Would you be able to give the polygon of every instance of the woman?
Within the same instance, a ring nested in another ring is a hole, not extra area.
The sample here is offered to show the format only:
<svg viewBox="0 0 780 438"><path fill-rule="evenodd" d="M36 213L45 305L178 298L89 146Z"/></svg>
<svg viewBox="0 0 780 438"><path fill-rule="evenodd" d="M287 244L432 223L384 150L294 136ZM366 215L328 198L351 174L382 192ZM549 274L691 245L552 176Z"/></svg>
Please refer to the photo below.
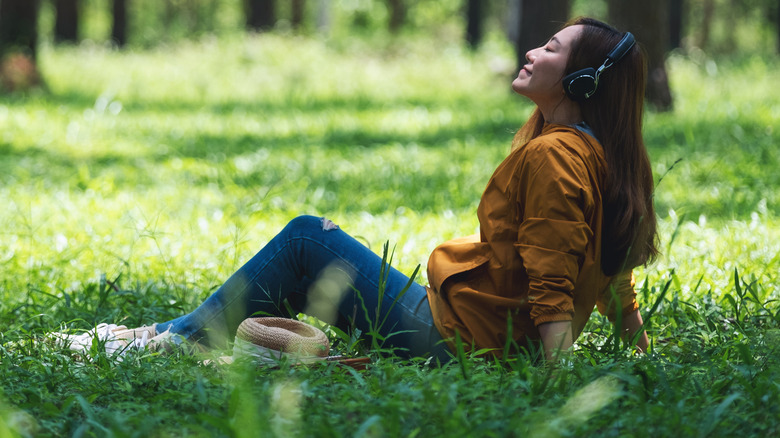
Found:
<svg viewBox="0 0 780 438"><path fill-rule="evenodd" d="M479 207L480 235L449 241L434 250L428 264L429 287L409 282L409 278L394 269L389 270L378 319L379 282L382 259L327 220L304 216L293 220L196 310L177 319L134 330L113 330L114 336L125 339L150 338L165 332L212 347L222 346L234 336L240 322L251 315L289 316L300 311L310 313L345 330L352 324L364 333L377 329L375 322L387 318L378 331L399 356L431 356L443 362L451 357L456 336L472 349L513 350L532 349L539 340L548 359L569 348L582 330L594 307L622 325L628 335L638 335L637 348L643 352L648 346L631 281L631 269L654 259L656 230L652 199L653 180L641 133L645 73L643 53L625 35L594 19L577 19L564 27L543 46L526 53L527 62L511 85L514 91L535 102L537 109L515 137L512 152L496 170L485 191ZM572 72L605 64L592 78L597 86L582 93L561 81ZM336 276L343 286L336 296L322 296L316 279ZM606 57L617 45L625 54L617 60ZM332 306L312 305L323 300Z"/></svg>
<svg viewBox="0 0 780 438"><path fill-rule="evenodd" d="M638 308L633 290L631 269L655 258L656 220L652 203L653 182L649 161L641 135L645 73L644 56L631 39L607 25L591 19L578 19L563 28L543 46L526 53L527 62L511 85L516 92L531 99L538 107L515 137L513 153L497 168L483 195L478 212L481 229L479 239L469 238L449 242L436 249L429 260L430 300L434 319L445 338L458 333L465 341L479 347L499 349L516 344L529 348L526 340L541 340L547 359L570 347L585 325L595 305L615 323L619 322L627 335L638 335L636 346L645 352L647 340ZM562 78L577 78L576 70L600 67L595 83L581 91ZM619 49L626 51L618 61L607 56Z"/></svg>

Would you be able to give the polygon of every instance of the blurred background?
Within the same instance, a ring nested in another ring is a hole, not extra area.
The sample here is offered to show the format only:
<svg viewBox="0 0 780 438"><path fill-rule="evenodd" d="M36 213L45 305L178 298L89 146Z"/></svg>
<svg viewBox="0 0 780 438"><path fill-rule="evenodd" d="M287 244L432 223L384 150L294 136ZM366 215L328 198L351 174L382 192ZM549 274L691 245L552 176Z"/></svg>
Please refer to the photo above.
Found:
<svg viewBox="0 0 780 438"><path fill-rule="evenodd" d="M632 2L617 0L250 0L0 0L0 55L4 59L0 76L5 91L35 86L43 82L35 67L36 52L42 44L107 44L121 50L150 48L179 40L226 36L244 32L267 32L313 36L333 40L356 37L390 39L406 36L432 36L460 41L473 49L487 40L499 40L511 45L516 55L517 65L521 65L527 50L545 41L560 25L572 16L590 15L634 32L649 54L650 82L648 86L648 101L659 111L669 110L673 105L664 64L665 57L670 51L705 52L710 56L776 56L780 45L780 0L666 0L646 2Z"/></svg>

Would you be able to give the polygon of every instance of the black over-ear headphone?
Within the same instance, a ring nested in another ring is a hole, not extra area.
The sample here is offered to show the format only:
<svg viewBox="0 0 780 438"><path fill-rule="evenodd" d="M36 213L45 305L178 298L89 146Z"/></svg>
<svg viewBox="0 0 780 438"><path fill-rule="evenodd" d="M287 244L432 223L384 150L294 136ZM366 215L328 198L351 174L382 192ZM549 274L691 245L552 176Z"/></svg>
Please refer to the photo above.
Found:
<svg viewBox="0 0 780 438"><path fill-rule="evenodd" d="M587 68L576 71L563 78L563 87L568 97L573 100L580 101L590 98L596 91L598 86L600 76L604 70L610 67L624 57L629 50L635 45L635 38L630 32L626 32L622 39L611 51L602 65L597 69L591 68Z"/></svg>

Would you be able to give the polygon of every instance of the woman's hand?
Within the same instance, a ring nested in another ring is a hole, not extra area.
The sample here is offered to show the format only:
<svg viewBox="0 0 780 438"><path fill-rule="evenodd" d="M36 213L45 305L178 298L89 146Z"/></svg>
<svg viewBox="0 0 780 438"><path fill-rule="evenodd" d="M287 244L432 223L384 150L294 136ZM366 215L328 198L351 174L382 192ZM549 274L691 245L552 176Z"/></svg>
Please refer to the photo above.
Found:
<svg viewBox="0 0 780 438"><path fill-rule="evenodd" d="M623 317L622 322L623 332L621 336L623 340L629 340L633 338L637 332L641 329L642 331L636 342L637 350L642 353L646 353L649 344L647 335L643 328L643 321L639 310L637 310Z"/></svg>

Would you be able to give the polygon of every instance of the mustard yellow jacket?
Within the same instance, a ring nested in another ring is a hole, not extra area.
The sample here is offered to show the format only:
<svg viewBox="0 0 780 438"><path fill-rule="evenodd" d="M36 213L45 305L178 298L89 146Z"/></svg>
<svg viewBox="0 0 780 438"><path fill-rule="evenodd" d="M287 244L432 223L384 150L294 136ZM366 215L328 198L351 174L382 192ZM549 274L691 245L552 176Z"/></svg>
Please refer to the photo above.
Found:
<svg viewBox="0 0 780 438"><path fill-rule="evenodd" d="M538 325L546 322L571 321L574 340L579 336L595 306L612 320L620 310L624 315L637 309L631 271L612 278L605 276L601 270L602 192L606 178L606 164L602 147L596 139L572 127L548 123L539 136L512 151L494 172L483 194L478 209L480 234L446 242L433 250L428 263L428 296L436 326L452 347L456 330L466 346L502 350L507 343L508 327L512 328L511 338L519 346L526 346L529 339L539 339Z"/></svg>

